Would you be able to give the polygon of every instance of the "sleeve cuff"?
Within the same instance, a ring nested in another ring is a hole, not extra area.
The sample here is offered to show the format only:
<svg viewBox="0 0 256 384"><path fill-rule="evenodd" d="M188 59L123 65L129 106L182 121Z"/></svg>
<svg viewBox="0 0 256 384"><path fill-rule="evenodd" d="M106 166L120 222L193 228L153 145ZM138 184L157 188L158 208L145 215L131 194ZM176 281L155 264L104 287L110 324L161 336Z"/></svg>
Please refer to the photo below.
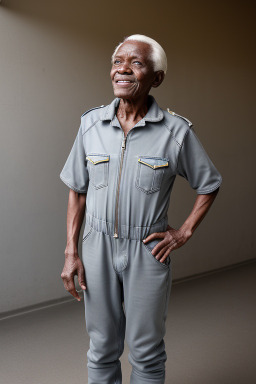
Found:
<svg viewBox="0 0 256 384"><path fill-rule="evenodd" d="M65 178L64 178L62 174L60 174L60 179L71 189L78 193L87 193L88 188L85 190L80 189L74 186L70 183L70 181Z"/></svg>
<svg viewBox="0 0 256 384"><path fill-rule="evenodd" d="M219 181L216 183L218 184L216 184L210 188L203 189L199 189L196 191L198 195L199 194L207 194L212 192L219 188L222 183L222 176Z"/></svg>

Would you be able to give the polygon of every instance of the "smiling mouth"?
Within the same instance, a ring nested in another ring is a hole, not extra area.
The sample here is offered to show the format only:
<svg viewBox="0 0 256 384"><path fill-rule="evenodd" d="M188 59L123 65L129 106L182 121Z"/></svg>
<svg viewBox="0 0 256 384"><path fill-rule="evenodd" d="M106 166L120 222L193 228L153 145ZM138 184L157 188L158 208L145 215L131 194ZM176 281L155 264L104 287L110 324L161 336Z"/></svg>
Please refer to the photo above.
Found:
<svg viewBox="0 0 256 384"><path fill-rule="evenodd" d="M132 81L124 80L118 80L115 82L121 84L132 83Z"/></svg>

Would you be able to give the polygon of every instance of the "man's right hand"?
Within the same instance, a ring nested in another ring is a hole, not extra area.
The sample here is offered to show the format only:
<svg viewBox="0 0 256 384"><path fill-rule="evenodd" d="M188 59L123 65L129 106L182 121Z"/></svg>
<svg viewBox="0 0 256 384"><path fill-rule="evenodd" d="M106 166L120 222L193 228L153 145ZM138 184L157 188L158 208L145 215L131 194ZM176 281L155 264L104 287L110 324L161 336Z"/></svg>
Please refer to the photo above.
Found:
<svg viewBox="0 0 256 384"><path fill-rule="evenodd" d="M61 277L63 281L65 289L79 301L81 301L81 297L80 299L78 292L76 290L74 280L74 276L77 275L79 284L84 291L86 289L84 267L82 262L78 255L79 254L68 254L65 250L65 262L61 275Z"/></svg>

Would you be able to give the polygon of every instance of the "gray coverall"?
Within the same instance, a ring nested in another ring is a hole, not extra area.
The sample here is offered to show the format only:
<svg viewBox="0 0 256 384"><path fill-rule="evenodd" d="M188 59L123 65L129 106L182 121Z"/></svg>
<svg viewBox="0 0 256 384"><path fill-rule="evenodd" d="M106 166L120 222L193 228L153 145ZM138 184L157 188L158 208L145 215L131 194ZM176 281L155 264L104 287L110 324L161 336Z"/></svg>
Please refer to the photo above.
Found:
<svg viewBox="0 0 256 384"><path fill-rule="evenodd" d="M88 384L122 384L121 364L119 359L123 351L125 336L129 349L129 361L132 365L131 384L165 383L165 363L167 359L164 340L166 319L172 279L172 271L170 254L163 264L153 256L151 251L161 238L144 244L142 240L150 234L167 230L168 220L167 214L172 187L177 174L187 179L190 185L199 194L207 194L218 188L222 181L221 176L209 158L194 132L190 121L172 112L162 110L152 96L148 96L151 104L146 115L129 131L126 138L115 113L121 99L115 98L109 105L95 108L84 113L81 118L81 124L71 151L61 172L60 177L67 186L77 192L87 194L85 223L82 246L82 259L85 269L85 280L87 288L84 292L84 298L86 329L90 338L90 347L87 353Z"/></svg>

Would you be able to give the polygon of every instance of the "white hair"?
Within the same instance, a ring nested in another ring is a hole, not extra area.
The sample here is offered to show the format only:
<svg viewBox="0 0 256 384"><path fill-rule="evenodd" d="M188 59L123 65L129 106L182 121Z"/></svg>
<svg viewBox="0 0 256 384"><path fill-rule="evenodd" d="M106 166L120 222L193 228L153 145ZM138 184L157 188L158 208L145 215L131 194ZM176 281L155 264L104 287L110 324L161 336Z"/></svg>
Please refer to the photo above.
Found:
<svg viewBox="0 0 256 384"><path fill-rule="evenodd" d="M111 60L113 64L114 57L121 46L124 43L129 40L136 41L140 41L150 45L151 49L151 53L150 57L153 63L153 67L155 72L161 70L166 74L167 70L167 59L165 51L159 43L153 39L144 35L139 34L135 34L127 37L116 47L113 54Z"/></svg>

